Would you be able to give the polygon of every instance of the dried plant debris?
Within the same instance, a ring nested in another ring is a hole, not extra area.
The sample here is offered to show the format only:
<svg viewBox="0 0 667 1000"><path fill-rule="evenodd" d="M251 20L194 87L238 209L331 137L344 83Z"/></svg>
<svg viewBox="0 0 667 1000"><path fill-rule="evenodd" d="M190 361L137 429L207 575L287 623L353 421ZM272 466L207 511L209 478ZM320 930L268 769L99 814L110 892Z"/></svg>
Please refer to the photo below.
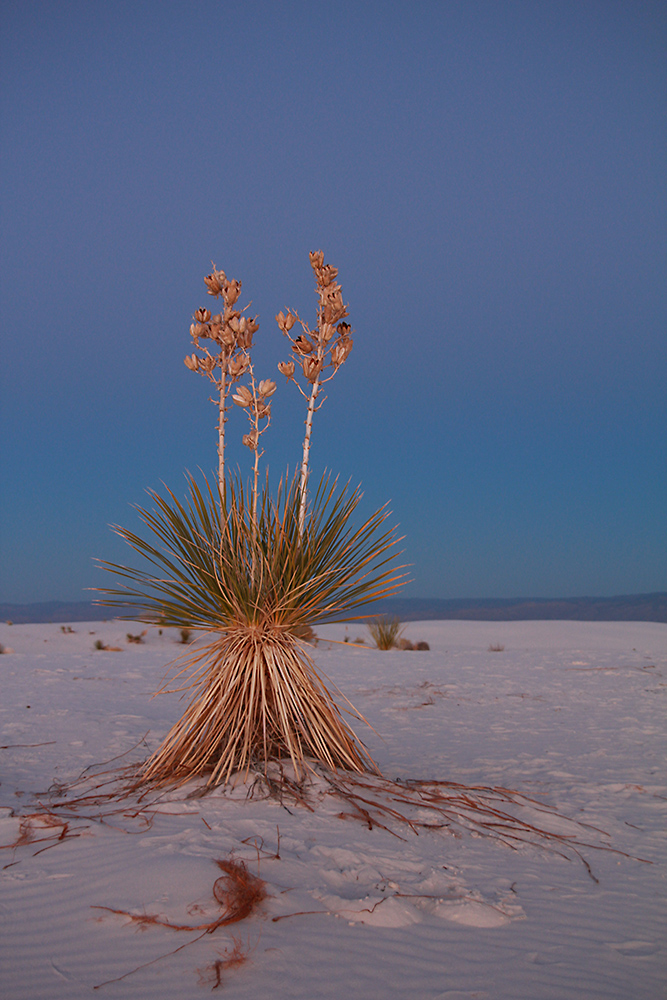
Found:
<svg viewBox="0 0 667 1000"><path fill-rule="evenodd" d="M160 927L179 932L193 933L197 935L178 948L154 959L120 976L97 985L95 989L120 981L149 966L170 956L223 927L238 923L255 914L267 895L265 882L250 872L243 861L228 858L215 860L215 864L224 873L213 883L212 894L221 911L217 919L197 924L179 924L161 917L157 914L137 913L98 905L91 908L127 918L131 925L142 930L151 927ZM214 961L207 971L213 980L213 990L221 985L222 971L240 965L246 960L246 953L235 940L232 953L225 953L222 958Z"/></svg>

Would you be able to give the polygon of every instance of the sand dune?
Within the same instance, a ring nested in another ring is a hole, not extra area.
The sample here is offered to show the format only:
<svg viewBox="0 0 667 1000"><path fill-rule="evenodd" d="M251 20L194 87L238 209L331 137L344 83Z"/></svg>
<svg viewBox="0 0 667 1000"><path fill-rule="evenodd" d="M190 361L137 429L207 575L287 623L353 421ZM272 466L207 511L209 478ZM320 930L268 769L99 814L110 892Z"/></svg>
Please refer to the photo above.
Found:
<svg viewBox="0 0 667 1000"><path fill-rule="evenodd" d="M428 621L410 623L406 636L429 641L429 652L382 652L321 641L314 654L317 663L366 717L374 728L360 734L388 779L429 779L517 790L513 814L553 835L551 840L492 839L461 816L436 825L429 810L400 805L416 828L367 808L382 824L364 822L322 776L315 776L304 803L270 796L259 781L251 799L242 783L198 797L195 783L159 796L73 805L67 801L93 791L113 769L144 758L180 712L177 694L151 699L168 661L180 652L175 632L149 632L143 644L128 644L125 633L142 630L122 623L69 623L71 634L55 624L0 626L0 643L14 651L0 657L3 698L0 711L1 979L6 1000L71 1000L88 996L190 1000L216 988L233 998L487 1000L655 1000L667 986L665 894L667 788L665 722L667 625L646 623ZM253 886L263 884L251 913L235 923L217 924L243 870ZM345 627L321 628L322 639L344 639ZM380 801L387 791L376 784L366 797ZM352 641L364 631L355 625L346 631ZM95 651L96 640L121 651Z"/></svg>

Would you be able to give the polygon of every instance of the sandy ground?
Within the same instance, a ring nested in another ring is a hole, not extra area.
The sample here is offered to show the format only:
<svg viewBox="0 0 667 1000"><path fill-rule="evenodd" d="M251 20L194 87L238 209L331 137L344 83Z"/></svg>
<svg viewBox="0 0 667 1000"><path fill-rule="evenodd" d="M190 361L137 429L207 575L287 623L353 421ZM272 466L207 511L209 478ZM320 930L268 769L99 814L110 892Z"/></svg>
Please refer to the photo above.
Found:
<svg viewBox="0 0 667 1000"><path fill-rule="evenodd" d="M384 819L385 829L359 821L321 778L313 783L306 806L240 786L193 798L195 783L142 805L134 799L75 810L56 806L87 767L89 775L141 759L156 746L181 709L177 694L151 699L169 661L181 650L174 631L150 631L143 644L128 644L125 633L143 629L123 622L67 624L0 626L2 695L0 714L0 978L4 1000L75 1000L88 996L190 1000L215 989L233 1000L244 998L483 1000L654 1000L667 994L666 924L667 788L665 701L667 686L667 625L647 623L499 622L410 622L405 635L431 644L429 652L383 652L320 641L314 661L356 705L376 731L357 729L387 779L428 779L509 788L542 802L566 820L521 800L514 813L567 839L530 844L492 838L454 821L433 830ZM249 917L211 932L175 930L163 924L204 928L222 914L212 887L230 860L264 882L265 898ZM320 628L322 638L344 639L345 626ZM92 778L69 793L84 792L102 779ZM351 625L346 632L352 641L366 630ZM433 818L417 809L410 814L419 823ZM121 651L95 651L96 639Z"/></svg>

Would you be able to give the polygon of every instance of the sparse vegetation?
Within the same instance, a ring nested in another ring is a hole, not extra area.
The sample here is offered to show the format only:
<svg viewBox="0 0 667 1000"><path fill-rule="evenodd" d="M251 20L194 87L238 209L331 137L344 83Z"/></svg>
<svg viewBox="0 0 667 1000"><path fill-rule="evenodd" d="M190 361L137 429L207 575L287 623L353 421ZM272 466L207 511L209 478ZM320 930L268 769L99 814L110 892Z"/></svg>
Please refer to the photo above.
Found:
<svg viewBox="0 0 667 1000"><path fill-rule="evenodd" d="M368 625L369 632L377 648L381 650L388 650L396 647L401 635L401 624L398 618L391 618L387 616L380 616L375 622Z"/></svg>
<svg viewBox="0 0 667 1000"><path fill-rule="evenodd" d="M181 636L179 640L180 644L186 645L190 643L192 637L192 633L191 629L185 627L180 629L179 635Z"/></svg>
<svg viewBox="0 0 667 1000"><path fill-rule="evenodd" d="M317 645L318 641L317 637L311 625L305 623L300 625L296 625L292 630L294 637L311 645Z"/></svg>
<svg viewBox="0 0 667 1000"><path fill-rule="evenodd" d="M487 651L494 652L502 652L505 648L504 644L497 643L495 644L490 644Z"/></svg>
<svg viewBox="0 0 667 1000"><path fill-rule="evenodd" d="M145 641L146 629L139 634L135 634L127 633L126 636L127 642L131 644L143 644Z"/></svg>

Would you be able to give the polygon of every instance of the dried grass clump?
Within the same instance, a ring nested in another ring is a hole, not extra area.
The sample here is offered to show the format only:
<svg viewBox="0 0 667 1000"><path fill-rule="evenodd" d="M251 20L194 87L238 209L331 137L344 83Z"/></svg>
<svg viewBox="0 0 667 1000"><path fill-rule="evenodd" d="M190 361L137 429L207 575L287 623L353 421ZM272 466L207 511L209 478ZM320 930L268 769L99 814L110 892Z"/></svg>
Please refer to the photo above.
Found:
<svg viewBox="0 0 667 1000"><path fill-rule="evenodd" d="M376 646L379 650L388 650L396 647L399 643L402 630L400 622L398 618L390 618L386 616L381 616L375 622L368 625L369 631ZM406 649L412 647L404 646Z"/></svg>

